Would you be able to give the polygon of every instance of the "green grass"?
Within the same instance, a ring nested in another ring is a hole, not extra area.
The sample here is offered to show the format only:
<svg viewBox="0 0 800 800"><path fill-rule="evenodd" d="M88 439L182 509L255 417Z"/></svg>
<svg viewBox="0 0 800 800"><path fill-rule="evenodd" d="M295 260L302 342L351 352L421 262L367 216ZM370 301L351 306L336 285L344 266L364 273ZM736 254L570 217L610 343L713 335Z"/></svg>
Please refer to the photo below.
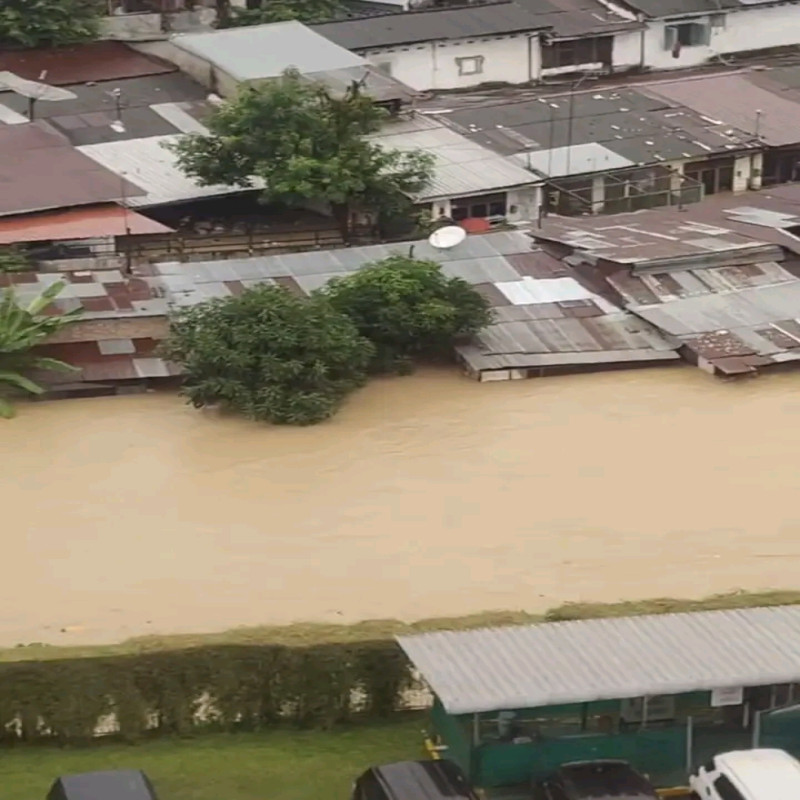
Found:
<svg viewBox="0 0 800 800"><path fill-rule="evenodd" d="M539 622L659 613L800 604L800 590L774 590L761 592L738 591L695 600L667 598L611 603L566 603L539 614L519 610L489 611L460 617L434 618L407 623L396 620L370 620L351 625L307 623L279 626L242 627L217 633L137 637L112 645L69 647L30 643L0 650L0 662L83 658L124 655L226 644L275 644L293 646L383 640L390 639L397 635L440 630L459 630Z"/></svg>
<svg viewBox="0 0 800 800"><path fill-rule="evenodd" d="M205 735L196 739L165 739L131 746L105 744L82 749L22 748L0 753L0 796L5 800L43 800L53 780L60 775L89 771L128 768L143 769L152 780L160 800L348 800L352 781L370 765L423 757L421 731L425 724L423 715L405 715L401 720L386 724L354 725L327 731L278 730L262 734Z"/></svg>

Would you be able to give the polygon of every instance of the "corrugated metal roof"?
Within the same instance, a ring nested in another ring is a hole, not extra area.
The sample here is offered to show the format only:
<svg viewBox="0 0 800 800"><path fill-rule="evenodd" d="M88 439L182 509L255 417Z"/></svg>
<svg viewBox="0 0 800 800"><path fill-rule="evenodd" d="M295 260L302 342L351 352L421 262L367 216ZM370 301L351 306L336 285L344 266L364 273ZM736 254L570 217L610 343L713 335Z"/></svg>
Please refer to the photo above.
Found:
<svg viewBox="0 0 800 800"><path fill-rule="evenodd" d="M470 236L453 250L437 251L425 240L397 245L382 245L255 258L183 264L153 264L154 280L169 302L179 306L193 305L212 297L237 295L243 287L272 282L285 284L287 280L307 293L324 286L331 278L352 273L367 264L412 247L414 258L437 260L446 275L460 278L475 286L495 306L496 320L467 346L457 348L462 359L474 370L566 364L620 363L678 358L674 348L646 323L621 310L590 291L544 253L532 250L530 237L522 232L502 232Z"/></svg>
<svg viewBox="0 0 800 800"><path fill-rule="evenodd" d="M293 66L302 74L323 72L360 66L365 62L360 58L297 21L288 21L276 23L220 30L208 33L184 34L173 37L172 42L177 46L206 60L237 80L244 81L278 77L289 67Z"/></svg>
<svg viewBox="0 0 800 800"><path fill-rule="evenodd" d="M124 209L117 205L103 205L101 206L86 206L78 208L20 216L0 217L0 244L9 244L21 242L34 242L48 240L69 240L108 236L123 236L129 233L134 235L143 234L169 233L172 229L133 211Z"/></svg>
<svg viewBox="0 0 800 800"><path fill-rule="evenodd" d="M735 74L712 75L660 83L646 87L647 93L677 102L705 116L747 132L755 137L756 130L760 139L767 145L778 146L800 143L800 104L788 96L781 96L781 87L776 85L774 92L768 89L762 75L758 77L760 85L754 83L752 73L739 72ZM756 110L762 112L757 120Z"/></svg>
<svg viewBox="0 0 800 800"><path fill-rule="evenodd" d="M50 85L61 86L99 81L107 81L177 72L177 67L150 55L139 52L120 42L102 41L63 47L0 51L0 71L10 71L25 79L37 81L42 80L42 73L46 73L44 81Z"/></svg>
<svg viewBox="0 0 800 800"><path fill-rule="evenodd" d="M210 113L211 107L206 101L208 90L178 72L109 82L70 85L68 90L75 95L75 99L52 102L42 102L36 105L36 119L45 119L75 145L85 145L197 130L201 127L193 115ZM11 92L0 92L0 104L23 115L27 113L27 99ZM118 116L116 99L111 90L119 90L120 117L125 127L123 132L110 127Z"/></svg>
<svg viewBox="0 0 800 800"><path fill-rule="evenodd" d="M364 18L338 21L311 26L314 30L337 44L350 50L362 50L418 42L454 39L538 30L545 27L534 14L511 2L502 2L456 8L429 9L402 13L392 13Z"/></svg>
<svg viewBox="0 0 800 800"><path fill-rule="evenodd" d="M132 200L142 195L143 190L129 181L123 185L119 175L92 160L75 148L44 121L0 127L0 175L0 216L119 200L124 192Z"/></svg>
<svg viewBox="0 0 800 800"><path fill-rule="evenodd" d="M688 101L684 105L656 94L647 87L609 88L514 101L476 103L441 112L439 118L473 141L506 156L517 155L517 162L528 163L545 175L550 168L558 176L599 172L639 165L653 165L676 160L707 159L714 153L729 153L759 147L753 135L737 128L732 120L722 122L702 116ZM567 151L570 155L569 170L566 163ZM685 79L684 84L691 85L694 81Z"/></svg>
<svg viewBox="0 0 800 800"><path fill-rule="evenodd" d="M671 614L574 621L460 632L438 632L398 638L399 643L451 715L542 707L552 705L681 693L719 688L787 683L800 681L800 606Z"/></svg>
<svg viewBox="0 0 800 800"><path fill-rule="evenodd" d="M634 162L614 152L598 142L589 142L582 144L537 150L514 155L516 161L527 168L535 170L545 176L558 177L613 170L634 166Z"/></svg>
<svg viewBox="0 0 800 800"><path fill-rule="evenodd" d="M444 197L455 197L541 183L541 179L506 158L472 141L437 121L423 116L387 124L381 132L368 137L385 148L403 151L412 151L420 149L433 155L436 159L432 183L419 195L418 200L423 201Z"/></svg>
<svg viewBox="0 0 800 800"><path fill-rule="evenodd" d="M178 167L175 155L162 145L179 140L178 135L169 135L114 142L106 142L75 148L80 152L112 172L133 182L145 192L144 196L128 197L127 204L133 207L146 207L235 193L248 190L229 186L202 186L189 177Z"/></svg>

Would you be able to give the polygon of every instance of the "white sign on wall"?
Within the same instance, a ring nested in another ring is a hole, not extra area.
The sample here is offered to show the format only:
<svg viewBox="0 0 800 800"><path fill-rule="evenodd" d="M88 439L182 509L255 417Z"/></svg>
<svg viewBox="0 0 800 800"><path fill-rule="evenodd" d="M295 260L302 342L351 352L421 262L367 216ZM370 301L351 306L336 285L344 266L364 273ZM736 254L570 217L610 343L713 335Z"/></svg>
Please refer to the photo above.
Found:
<svg viewBox="0 0 800 800"><path fill-rule="evenodd" d="M729 687L712 690L711 695L711 707L735 706L743 704L743 687Z"/></svg>

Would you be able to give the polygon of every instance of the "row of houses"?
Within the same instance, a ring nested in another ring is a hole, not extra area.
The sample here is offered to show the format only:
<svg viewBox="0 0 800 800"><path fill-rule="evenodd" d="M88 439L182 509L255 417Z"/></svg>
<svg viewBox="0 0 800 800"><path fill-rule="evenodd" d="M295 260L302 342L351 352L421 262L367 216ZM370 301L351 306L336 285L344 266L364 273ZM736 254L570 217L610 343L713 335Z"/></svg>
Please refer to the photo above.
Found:
<svg viewBox="0 0 800 800"><path fill-rule="evenodd" d="M55 314L81 308L81 320L55 335L46 353L78 365L82 373L62 378L87 390L112 392L175 378L177 371L157 355L159 342L167 335L169 310L238 294L255 284L273 284L302 295L396 252L436 260L448 276L463 278L487 298L494 309L494 322L471 341L458 347L457 356L467 374L480 381L516 379L574 372L676 365L687 361L719 377L737 377L792 366L800 357L800 188L795 185L751 194L745 206L733 196L696 205L684 210L658 209L626 215L549 219L541 229L469 235L463 243L444 251L434 249L426 240L274 255L138 265L133 276L120 269L75 269L63 272L28 272L0 275L0 285L13 285L23 302L59 278L69 285L50 310ZM76 385L61 385L63 391L75 391Z"/></svg>

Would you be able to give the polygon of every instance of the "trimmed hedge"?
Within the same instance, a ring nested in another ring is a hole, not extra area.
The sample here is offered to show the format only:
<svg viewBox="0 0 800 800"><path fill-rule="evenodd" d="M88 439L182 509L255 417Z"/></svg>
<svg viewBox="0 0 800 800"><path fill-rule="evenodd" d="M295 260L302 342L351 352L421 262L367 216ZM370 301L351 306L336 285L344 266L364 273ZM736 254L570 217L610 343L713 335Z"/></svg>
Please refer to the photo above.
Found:
<svg viewBox="0 0 800 800"><path fill-rule="evenodd" d="M543 619L526 613L500 612L447 620L431 620L411 625L391 621L366 623L356 626L289 626L281 628L243 630L208 636L204 645L194 637L174 637L133 640L113 648L84 648L75 653L66 648L34 646L29 649L48 654L46 660L24 660L27 646L0 652L0 723L0 742L7 744L23 742L87 743L101 730L109 730L131 742L145 735L182 735L205 730L257 730L277 724L332 726L358 715L384 717L403 707L406 693L415 685L410 665L392 636L426 630L475 628L495 624L527 623ZM800 603L800 591L718 595L702 601L662 600L602 605L566 604L548 612L543 618L551 621L606 616ZM314 630L328 640L312 642Z"/></svg>

